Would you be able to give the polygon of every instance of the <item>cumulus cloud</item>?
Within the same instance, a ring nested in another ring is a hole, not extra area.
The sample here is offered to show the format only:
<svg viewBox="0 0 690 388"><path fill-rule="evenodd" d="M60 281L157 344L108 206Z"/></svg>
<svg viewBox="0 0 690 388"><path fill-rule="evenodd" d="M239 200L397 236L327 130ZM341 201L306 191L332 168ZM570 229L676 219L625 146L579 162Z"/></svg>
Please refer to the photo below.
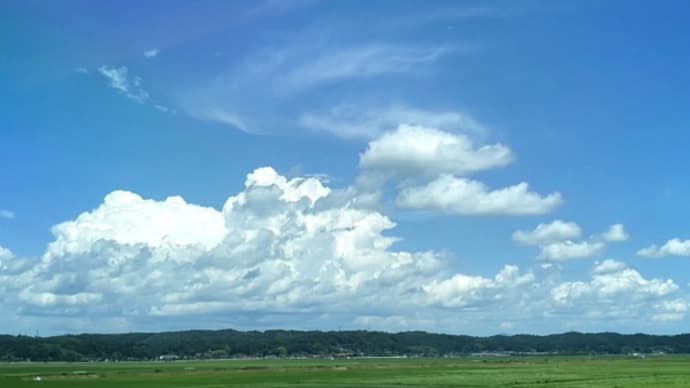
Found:
<svg viewBox="0 0 690 388"><path fill-rule="evenodd" d="M155 48L153 49L147 50L143 52L144 57L149 59L154 58L160 53L160 50Z"/></svg>
<svg viewBox="0 0 690 388"><path fill-rule="evenodd" d="M624 225L620 224L611 225L607 232L603 233L602 236L603 240L610 242L621 242L629 240L629 234L625 230Z"/></svg>
<svg viewBox="0 0 690 388"><path fill-rule="evenodd" d="M393 131L385 133L380 137L370 142L367 149L360 157L360 167L365 170L381 174L387 177L404 177L417 176L434 177L440 174L458 174L463 175L508 165L515 159L511 149L501 144L486 145L477 147L468 136L447 132L432 128L403 124Z"/></svg>
<svg viewBox="0 0 690 388"><path fill-rule="evenodd" d="M13 257L13 256L12 252L8 249L4 247L0 246L0 258L9 258Z"/></svg>
<svg viewBox="0 0 690 388"><path fill-rule="evenodd" d="M141 78L137 77L129 77L128 72L128 68L124 66L120 67L100 66L97 71L108 80L110 87L123 94L129 98L139 103L145 103L149 98L149 93L141 87Z"/></svg>
<svg viewBox="0 0 690 388"><path fill-rule="evenodd" d="M544 223L540 224L533 230L528 231L524 230L519 230L513 233L512 237L514 241L524 245L541 245L566 240L578 239L581 236L582 232L581 228L574 222L567 222L560 220L556 220L550 223Z"/></svg>
<svg viewBox="0 0 690 388"><path fill-rule="evenodd" d="M637 254L644 257L655 258L670 256L690 256L690 240L682 240L677 238L673 238L661 246L653 245L639 250Z"/></svg>
<svg viewBox="0 0 690 388"><path fill-rule="evenodd" d="M449 279L435 280L421 288L428 294L432 302L445 307L453 308L470 306L478 303L483 304L492 299L496 300L508 297L512 292L510 291L534 282L535 278L532 273L521 274L517 266L507 265L492 279L476 276L469 276L461 274L457 274Z"/></svg>
<svg viewBox="0 0 690 388"><path fill-rule="evenodd" d="M538 258L543 260L560 261L589 258L594 256L602 252L606 245L602 242L590 242L586 241L578 242L574 242L568 240L549 243L541 246L541 252Z"/></svg>
<svg viewBox="0 0 690 388"><path fill-rule="evenodd" d="M690 308L690 301L683 299L677 299L673 300L666 300L656 305L657 312L652 317L653 320L657 322L674 322L683 320L685 318L686 314Z"/></svg>
<svg viewBox="0 0 690 388"><path fill-rule="evenodd" d="M11 292L22 314L105 316L127 317L133 320L156 316L177 316L184 317L243 314L305 313L366 315L371 312L398 314L412 308L457 308L505 304L513 291L534 281L532 273L522 274L516 266L507 266L493 278L448 273L449 268L444 255L433 251L411 252L392 249L397 239L384 233L395 227L395 223L379 212L361 208L345 197L337 195L316 178L286 178L267 166L248 174L243 191L229 198L221 211L188 203L178 196L156 201L125 191L116 191L107 195L101 205L53 228L54 239L39 262L18 275L0 274L5 294Z"/></svg>
<svg viewBox="0 0 690 388"><path fill-rule="evenodd" d="M558 193L554 193L543 196L535 192L530 191L527 183L523 182L516 185L490 191L484 183L464 178L456 178L451 175L443 174L438 178L423 186L412 187L403 189L398 196L397 204L404 208L431 210L451 214L484 214L517 215L532 215L548 213L563 203L562 196Z"/></svg>
<svg viewBox="0 0 690 388"><path fill-rule="evenodd" d="M125 191L115 191L105 196L103 204L89 212L84 212L75 219L54 226L52 230L55 240L49 244L46 254L46 258L86 254L100 241L108 241L116 244L127 245L143 244L154 250L163 249L168 256L182 246L198 245L203 249L211 249L220 243L226 234L223 218L216 210L187 203L179 196L170 197L161 202L148 199L144 199L137 194Z"/></svg>
<svg viewBox="0 0 690 388"><path fill-rule="evenodd" d="M218 322L217 327L289 327L306 321L321 329L346 324L356 327L388 325L387 329L457 330L459 316L468 325L483 323L489 316L495 324L538 319L583 316L589 319L641 316L661 322L673 322L684 318L689 305L672 280L648 279L619 261L608 260L595 266L591 280L561 282L551 277L557 266L537 273L506 264L494 275L459 273L445 254L433 251L408 251L394 248L398 238L390 234L396 225L389 217L368 207L361 207L349 191L331 188L315 177L287 178L268 166L248 173L243 190L229 197L221 210L192 204L175 195L162 200L146 199L132 192L115 191L107 195L99 206L53 228L54 239L39 259L18 258L6 249L0 247L0 304L13 320L49 316L84 329L84 321L127 329L160 329L161 322L183 322L184 327L208 327L209 322ZM529 241L552 241L557 238L546 223Z"/></svg>
<svg viewBox="0 0 690 388"><path fill-rule="evenodd" d="M425 110L400 104L374 108L362 106L357 104L340 104L325 112L321 111L301 114L299 121L300 126L311 130L325 132L344 138L373 138L381 135L386 132L395 130L400 123L444 130L457 130L483 136L488 130L470 115L466 113L450 111L437 111Z"/></svg>
<svg viewBox="0 0 690 388"><path fill-rule="evenodd" d="M627 240L628 236L622 224L613 224L605 233L591 236L586 240L578 241L582 234L580 226L573 222L567 222L560 220L556 220L549 223L541 223L533 230L519 230L513 233L513 241L522 245L537 246L541 249L538 259L550 261L562 261L589 258L601 254L604 250L608 242L619 242Z"/></svg>
<svg viewBox="0 0 690 388"><path fill-rule="evenodd" d="M623 263L613 260L607 260L594 266L591 280L586 282L581 281L563 282L551 290L551 298L554 303L551 308L556 312L576 314L583 314L592 318L638 318L641 311L650 311L665 314L673 310L674 303L667 298L679 292L679 287L671 279L646 279L637 270L630 268Z"/></svg>
<svg viewBox="0 0 690 388"><path fill-rule="evenodd" d="M0 247L0 260L7 260L12 258L14 256L10 250L1 246ZM0 267L2 266L2 262L0 261Z"/></svg>
<svg viewBox="0 0 690 388"><path fill-rule="evenodd" d="M0 219L5 219L10 220L15 218L16 217L15 213L9 210L4 209L0 209Z"/></svg>

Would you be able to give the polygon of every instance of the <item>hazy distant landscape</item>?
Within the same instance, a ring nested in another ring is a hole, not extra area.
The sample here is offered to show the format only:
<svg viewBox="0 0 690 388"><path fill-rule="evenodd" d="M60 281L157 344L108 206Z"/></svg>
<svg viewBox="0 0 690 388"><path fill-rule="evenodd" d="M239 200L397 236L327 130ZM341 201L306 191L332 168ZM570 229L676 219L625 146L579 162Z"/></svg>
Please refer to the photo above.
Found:
<svg viewBox="0 0 690 388"><path fill-rule="evenodd" d="M640 334L624 335L613 333L586 334L574 332L544 336L524 335L479 337L413 332L392 333L364 331L295 331L279 330L246 332L233 330L113 334L86 334L50 337L0 336L0 361L110 361L167 361L203 359L250 358L340 358L363 357L431 357L537 355L626 355L638 357L690 353L690 334L671 336L657 336Z"/></svg>

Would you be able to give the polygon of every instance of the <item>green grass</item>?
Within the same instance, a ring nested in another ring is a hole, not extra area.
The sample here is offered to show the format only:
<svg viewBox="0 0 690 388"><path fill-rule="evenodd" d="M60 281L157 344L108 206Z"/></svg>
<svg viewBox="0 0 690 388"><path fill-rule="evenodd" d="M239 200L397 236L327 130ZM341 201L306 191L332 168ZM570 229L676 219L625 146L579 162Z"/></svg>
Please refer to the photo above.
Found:
<svg viewBox="0 0 690 388"><path fill-rule="evenodd" d="M640 359L620 357L539 357L422 359L289 360L269 360L183 361L167 363L142 362L110 363L22 363L0 364L0 388L25 387L181 387L342 387L555 387L690 387L690 356L666 356ZM39 375L42 381L34 380Z"/></svg>

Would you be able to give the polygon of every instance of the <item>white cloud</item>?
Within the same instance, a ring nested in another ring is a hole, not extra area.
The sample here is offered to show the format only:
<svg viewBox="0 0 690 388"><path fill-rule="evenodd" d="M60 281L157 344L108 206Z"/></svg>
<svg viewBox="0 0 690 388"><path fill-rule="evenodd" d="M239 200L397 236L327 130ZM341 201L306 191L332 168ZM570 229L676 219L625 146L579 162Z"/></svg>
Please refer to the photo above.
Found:
<svg viewBox="0 0 690 388"><path fill-rule="evenodd" d="M251 125L246 122L246 119L233 112L218 108L207 108L197 112L189 112L193 115L205 121L215 122L229 125L246 133L256 133L260 132L255 125Z"/></svg>
<svg viewBox="0 0 690 388"><path fill-rule="evenodd" d="M6 259L9 258L13 257L13 256L12 252L8 249L1 246L0 247L0 258Z"/></svg>
<svg viewBox="0 0 690 388"><path fill-rule="evenodd" d="M128 68L124 66L118 67L100 66L97 71L109 81L109 86L133 100L140 103L146 102L149 98L149 94L144 89L140 87L141 81L140 77L129 78L128 73Z"/></svg>
<svg viewBox="0 0 690 388"><path fill-rule="evenodd" d="M171 109L170 107L164 105L158 104L154 104L154 108L164 113L169 113L173 114L173 115L177 113L175 109Z"/></svg>
<svg viewBox="0 0 690 388"><path fill-rule="evenodd" d="M176 196L161 200L145 199L131 192L118 191L108 194L101 205L53 228L54 240L39 260L19 259L6 250L0 250L0 304L13 322L40 314L88 330L83 323L114 325L128 330L156 328L170 316L183 327L206 327L210 324L250 328L299 326L301 322L314 322L314 328L375 326L387 324L397 329L457 330L459 323L483 332L504 322L520 322L520 328L548 318L589 324L629 317L667 322L683 319L689 307L673 280L649 279L620 262L609 260L596 265L590 281L553 282L556 267L543 270L541 280L535 273L507 264L494 275L457 273L442 253L431 251L407 251L394 248L397 238L389 234L396 224L383 213L359 206L348 192L330 189L320 179L300 177L289 179L264 166L247 175L243 191L229 197L222 210L191 204Z"/></svg>
<svg viewBox="0 0 690 388"><path fill-rule="evenodd" d="M611 225L607 232L603 233L602 236L603 240L609 242L621 242L629 240L629 234L625 230L623 224L615 224Z"/></svg>
<svg viewBox="0 0 690 388"><path fill-rule="evenodd" d="M305 113L299 117L299 125L310 130L326 132L345 138L373 138L381 135L386 132L395 130L401 123L440 129L441 130L458 130L483 136L488 130L471 116L465 113L449 111L436 111L424 110L400 104L383 107L373 108L355 104L340 104L325 112Z"/></svg>
<svg viewBox="0 0 690 388"><path fill-rule="evenodd" d="M263 128L262 132L280 132L303 128L313 131L327 131L343 137L373 137L392 119L378 119L375 111L362 101L362 96L379 90L375 83L387 84L402 77L426 77L432 75L431 69L441 58L461 50L457 48L395 44L383 42L353 45L350 37L341 42L337 37L326 37L320 27L314 26L280 38L275 46L263 47L248 53L230 67L176 95L176 104L195 118L216 121L236 127L231 121L210 119L208 109L227 111L256 127ZM428 125L460 120L470 124L464 115L451 112L428 112L408 108L401 104L379 109L391 114L399 110L410 118ZM394 96L387 94L388 101L400 101L412 97L402 90ZM337 105L332 92L333 86L338 86L337 100L344 103ZM376 124L380 128L366 128L369 123ZM395 121L394 125L406 121Z"/></svg>
<svg viewBox="0 0 690 388"><path fill-rule="evenodd" d="M153 58L157 56L160 52L160 50L155 48L154 49L146 50L143 54L145 58Z"/></svg>
<svg viewBox="0 0 690 388"><path fill-rule="evenodd" d="M487 145L476 147L470 139L464 135L441 131L437 129L402 124L394 131L385 133L380 137L370 142L367 149L360 157L360 168L389 177L402 177L419 176L434 177L444 173L462 175L489 169L506 166L514 160L514 156L509 148L501 144Z"/></svg>
<svg viewBox="0 0 690 388"><path fill-rule="evenodd" d="M10 220L15 218L16 216L16 214L10 210L0 209L0 219L5 219Z"/></svg>
<svg viewBox="0 0 690 388"><path fill-rule="evenodd" d="M558 219L550 223L540 224L532 231L520 230L513 233L512 240L520 244L537 246L541 249L538 259L550 261L560 261L589 258L600 254L605 250L607 242L617 242L624 241L629 238L622 224L614 224L605 233L591 236L587 241L575 241L582 236L582 229L575 222L565 222Z"/></svg>
<svg viewBox="0 0 690 388"><path fill-rule="evenodd" d="M495 301L507 297L511 294L511 290L531 284L536 279L532 273L520 274L518 267L507 264L493 279L476 276L470 276L459 274L447 279L440 280L436 279L422 288L429 297L431 302L446 307L455 308L466 307L478 304L484 304L493 299Z"/></svg>
<svg viewBox="0 0 690 388"><path fill-rule="evenodd" d="M14 256L12 252L8 249L1 246L0 247L0 268L3 268L4 263L2 262L13 258Z"/></svg>
<svg viewBox="0 0 690 388"><path fill-rule="evenodd" d="M198 246L206 250L211 249L222 241L226 233L223 217L216 210L186 203L180 196L170 197L163 201L148 200L128 191L114 191L106 196L102 205L92 211L83 213L74 220L55 225L52 230L55 240L49 244L45 257L51 259L55 257L85 254L101 241L107 241L122 245L130 245L143 244L151 249L162 250L165 256L185 246Z"/></svg>
<svg viewBox="0 0 690 388"><path fill-rule="evenodd" d="M559 219L547 224L541 223L532 231L519 230L513 233L512 237L513 241L517 242L524 245L540 245L567 240L577 239L581 236L582 232L581 228L574 222L566 222Z"/></svg>
<svg viewBox="0 0 690 388"><path fill-rule="evenodd" d="M680 299L668 300L663 301L655 306L657 311L657 313L652 316L652 320L658 322L675 322L683 320L690 309L690 302L687 300L678 298Z"/></svg>
<svg viewBox="0 0 690 388"><path fill-rule="evenodd" d="M523 182L516 185L490 191L483 183L463 178L457 178L443 173L440 177L423 186L412 187L403 189L400 193L397 200L398 205L405 208L431 210L451 214L490 214L513 215L531 215L548 213L563 203L562 196L558 193L554 193L544 196L530 191L527 183Z"/></svg>
<svg viewBox="0 0 690 388"><path fill-rule="evenodd" d="M578 242L569 241L559 241L546 244L541 246L541 252L538 258L543 260L560 261L589 258L594 256L602 252L606 246L603 242L590 242L586 241Z"/></svg>
<svg viewBox="0 0 690 388"><path fill-rule="evenodd" d="M581 327L591 327L592 322L608 322L608 327L614 329L624 322L628 325L636 325L638 330L642 329L639 322L650 321L644 324L658 330L659 324L684 320L688 307L687 300L677 297L681 289L670 279L649 279L644 277L637 271L618 261L608 260L596 265L593 271L591 280L563 282L552 288L550 292L552 303L546 307L546 317L560 316Z"/></svg>
<svg viewBox="0 0 690 388"><path fill-rule="evenodd" d="M408 74L413 71L416 67L433 62L454 50L444 47L415 47L392 44L370 44L361 46L343 47L332 50L320 50L317 56L296 64L281 77L282 88L292 91L298 91L319 84L342 80L383 76Z"/></svg>
<svg viewBox="0 0 690 388"><path fill-rule="evenodd" d="M605 318L638 318L641 311L653 311L661 306L662 312L666 312L665 303L669 303L666 298L677 293L679 288L671 279L646 279L637 271L620 262L612 260L607 260L595 266L592 275L592 279L588 282L577 281L571 282L563 282L551 290L551 297L554 303L551 307L556 311L575 313L585 313L588 317Z"/></svg>
<svg viewBox="0 0 690 388"><path fill-rule="evenodd" d="M677 238L670 239L660 247L656 245L649 246L638 251L637 254L644 257L657 258L668 256L690 256L690 240L681 240Z"/></svg>
<svg viewBox="0 0 690 388"><path fill-rule="evenodd" d="M391 249L397 239L383 234L395 226L389 218L378 212L357 207L355 203L337 195L316 178L285 178L266 166L248 174L243 191L229 198L221 211L188 203L178 196L160 201L145 199L131 192L117 191L107 195L100 207L53 227L54 240L38 263L18 275L0 272L1 293L13 292L15 306L26 315L40 310L42 314L123 317L134 320L154 316L175 315L189 319L211 315L234 316L249 311L265 314L280 312L298 314L305 313L366 315L368 311L400 313L413 308L458 307L507 303L511 290L525 286L533 280L533 274L521 274L516 266L507 266L493 278L457 274L450 276L443 255L435 252L408 252Z"/></svg>

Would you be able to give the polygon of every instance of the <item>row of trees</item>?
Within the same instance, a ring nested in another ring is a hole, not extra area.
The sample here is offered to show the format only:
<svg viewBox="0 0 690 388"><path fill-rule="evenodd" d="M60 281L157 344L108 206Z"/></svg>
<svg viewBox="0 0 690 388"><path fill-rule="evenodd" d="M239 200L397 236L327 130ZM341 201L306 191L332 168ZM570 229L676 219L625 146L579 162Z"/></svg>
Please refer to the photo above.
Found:
<svg viewBox="0 0 690 388"><path fill-rule="evenodd" d="M429 356L458 355L487 352L546 353L571 354L616 354L665 352L670 353L690 353L690 334L671 336L656 336L640 334L624 335L613 333L586 334L573 332L544 336L525 335L480 337L412 332L392 333L365 331L288 331L284 330L252 331L219 330L215 331L193 331L150 333L106 334L86 334L49 337L0 336L0 361L24 361L143 360L155 359L163 355L174 355L180 358L195 358L325 356Z"/></svg>

